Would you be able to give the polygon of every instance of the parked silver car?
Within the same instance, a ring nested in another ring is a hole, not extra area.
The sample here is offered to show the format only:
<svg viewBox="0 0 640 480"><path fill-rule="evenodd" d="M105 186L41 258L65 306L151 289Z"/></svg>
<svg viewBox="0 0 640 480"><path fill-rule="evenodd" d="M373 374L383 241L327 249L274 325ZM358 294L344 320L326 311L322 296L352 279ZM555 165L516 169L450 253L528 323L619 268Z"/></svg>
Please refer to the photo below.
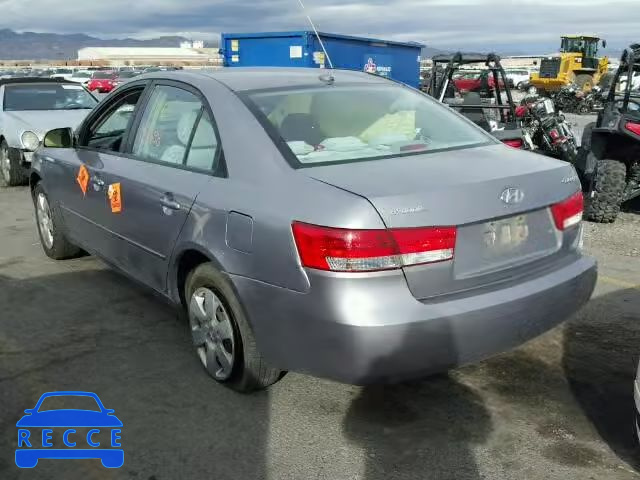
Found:
<svg viewBox="0 0 640 480"><path fill-rule="evenodd" d="M0 180L10 187L27 183L33 151L37 149L44 135L47 131L57 127L77 127L88 113L98 102L87 90L77 84L59 80L32 78L16 78L0 80Z"/></svg>
<svg viewBox="0 0 640 480"><path fill-rule="evenodd" d="M583 202L578 177L570 164L506 147L462 117L419 92L383 78L355 72L308 69L232 69L216 72L159 72L139 77L117 89L89 115L77 131L50 131L36 155L30 180L43 250L54 259L72 258L82 249L94 254L187 310L193 342L202 363L214 379L243 392L268 386L289 369L356 384L416 378L478 360L518 345L560 323L590 299L596 279L596 261L581 254Z"/></svg>

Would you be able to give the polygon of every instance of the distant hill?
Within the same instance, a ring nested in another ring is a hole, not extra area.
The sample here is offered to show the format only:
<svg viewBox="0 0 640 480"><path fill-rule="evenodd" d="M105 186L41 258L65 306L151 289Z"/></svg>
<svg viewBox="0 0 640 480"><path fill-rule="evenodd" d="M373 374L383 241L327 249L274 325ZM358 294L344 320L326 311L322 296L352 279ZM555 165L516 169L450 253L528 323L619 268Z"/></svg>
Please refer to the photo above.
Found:
<svg viewBox="0 0 640 480"><path fill-rule="evenodd" d="M102 39L83 34L60 34L27 32L19 33L9 29L0 29L0 59L7 60L76 59L78 50L85 47L97 47L101 46L118 47L178 47L180 43L188 39L178 36L167 36L146 40L138 40L129 38L121 39Z"/></svg>

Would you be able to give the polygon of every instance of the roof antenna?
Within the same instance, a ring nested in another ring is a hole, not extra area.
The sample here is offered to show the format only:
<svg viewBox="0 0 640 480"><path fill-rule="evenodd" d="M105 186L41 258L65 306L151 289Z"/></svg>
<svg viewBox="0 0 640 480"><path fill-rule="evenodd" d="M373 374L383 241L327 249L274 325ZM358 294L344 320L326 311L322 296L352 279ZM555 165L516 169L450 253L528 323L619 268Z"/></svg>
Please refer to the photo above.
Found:
<svg viewBox="0 0 640 480"><path fill-rule="evenodd" d="M327 52L319 34L310 16L306 13L306 9L304 4L302 0L298 0L301 7L306 15L306 17L314 32L317 38L326 58L328 61L330 69L334 68L331 60ZM333 82L333 78L331 75L331 82Z"/></svg>

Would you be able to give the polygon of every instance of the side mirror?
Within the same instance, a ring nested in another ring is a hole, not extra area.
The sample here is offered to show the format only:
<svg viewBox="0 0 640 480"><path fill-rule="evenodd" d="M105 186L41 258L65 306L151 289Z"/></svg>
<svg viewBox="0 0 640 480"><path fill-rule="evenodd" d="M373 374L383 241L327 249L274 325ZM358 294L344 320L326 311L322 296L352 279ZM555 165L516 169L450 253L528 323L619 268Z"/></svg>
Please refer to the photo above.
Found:
<svg viewBox="0 0 640 480"><path fill-rule="evenodd" d="M604 38L602 41L602 45L604 49L605 48L606 50L607 46L607 42Z"/></svg>
<svg viewBox="0 0 640 480"><path fill-rule="evenodd" d="M46 148L72 148L74 145L74 136L72 128L59 128L57 129L51 130L45 134L43 142L43 146Z"/></svg>

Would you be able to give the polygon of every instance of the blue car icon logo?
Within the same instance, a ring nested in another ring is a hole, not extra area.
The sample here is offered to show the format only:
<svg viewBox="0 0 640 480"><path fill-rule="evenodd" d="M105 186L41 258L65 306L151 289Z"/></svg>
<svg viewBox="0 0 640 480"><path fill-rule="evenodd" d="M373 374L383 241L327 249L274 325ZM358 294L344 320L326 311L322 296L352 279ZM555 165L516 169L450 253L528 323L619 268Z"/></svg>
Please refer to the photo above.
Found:
<svg viewBox="0 0 640 480"><path fill-rule="evenodd" d="M100 459L105 468L120 468L124 462L124 452L120 444L122 423L114 414L114 410L105 408L97 395L91 392L69 391L44 393L40 398L34 408L25 410L26 414L17 422L18 432L18 446L15 452L15 464L21 468L34 468L40 459ZM68 403L73 403L78 401L91 408L66 408ZM61 402L66 405L62 408L51 409L47 407Z"/></svg>

